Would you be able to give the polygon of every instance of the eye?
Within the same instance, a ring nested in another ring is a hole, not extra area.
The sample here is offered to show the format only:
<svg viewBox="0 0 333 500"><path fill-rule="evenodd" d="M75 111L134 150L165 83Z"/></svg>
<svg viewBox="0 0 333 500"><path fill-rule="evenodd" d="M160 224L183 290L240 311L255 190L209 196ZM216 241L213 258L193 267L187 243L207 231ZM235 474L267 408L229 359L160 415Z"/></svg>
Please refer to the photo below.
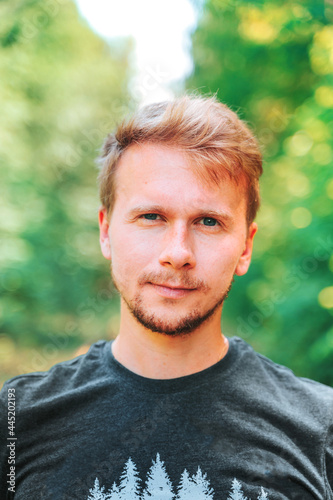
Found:
<svg viewBox="0 0 333 500"><path fill-rule="evenodd" d="M214 226L218 225L218 221L215 219L211 217L204 217L200 220L202 220L203 225L208 226Z"/></svg>
<svg viewBox="0 0 333 500"><path fill-rule="evenodd" d="M146 213L148 214L143 214L141 217L147 220L157 220L160 216L158 214L152 213Z"/></svg>

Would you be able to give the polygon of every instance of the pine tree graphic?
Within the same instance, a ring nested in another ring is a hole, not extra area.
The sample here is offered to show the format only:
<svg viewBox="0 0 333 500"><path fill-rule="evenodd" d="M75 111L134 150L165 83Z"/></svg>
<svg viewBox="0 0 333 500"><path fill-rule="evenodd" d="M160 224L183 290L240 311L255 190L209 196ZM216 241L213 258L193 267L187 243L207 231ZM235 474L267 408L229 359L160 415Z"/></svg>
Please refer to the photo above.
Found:
<svg viewBox="0 0 333 500"><path fill-rule="evenodd" d="M142 500L174 500L174 495L172 489L172 485L170 480L167 474L165 469L164 462L160 460L160 456L161 455L157 454L156 459L150 469L146 483L146 487L144 491L142 496Z"/></svg>
<svg viewBox="0 0 333 500"><path fill-rule="evenodd" d="M261 486L261 493L257 500L269 500L267 494Z"/></svg>
<svg viewBox="0 0 333 500"><path fill-rule="evenodd" d="M206 479L207 475L205 474L203 475L199 466L197 472L197 473L190 478L186 468L181 476L176 500L214 500L214 491L209 485L209 481Z"/></svg>
<svg viewBox="0 0 333 500"><path fill-rule="evenodd" d="M186 469L185 468L181 476L179 485L178 489L178 493L176 497L176 500L191 500L193 499L193 495L192 488L193 482L189 476L189 475Z"/></svg>
<svg viewBox="0 0 333 500"><path fill-rule="evenodd" d="M210 486L209 482L206 478L207 476L206 472L203 476L201 469L198 467L197 473L191 477L195 486L194 492L195 496L193 497L197 500L213 500L214 496L213 495L214 491Z"/></svg>
<svg viewBox="0 0 333 500"><path fill-rule="evenodd" d="M105 489L104 486L100 489L99 481L97 478L95 479L94 488L89 489L89 495L87 499L88 500L105 500L106 497L104 493L103 493Z"/></svg>
<svg viewBox="0 0 333 500"><path fill-rule="evenodd" d="M105 500L121 500L121 496L119 490L119 489L116 484L117 483L113 483L111 490L109 490L107 495L105 496Z"/></svg>
<svg viewBox="0 0 333 500"><path fill-rule="evenodd" d="M144 491L140 494L140 478L135 464L130 457L124 467L120 480L120 485L113 483L112 489L105 493L105 487L100 487L98 478L95 478L94 487L89 490L89 495L86 500L214 500L214 491L211 487L206 473L204 475L199 466L197 472L190 477L188 472L185 468L180 479L176 497L173 492L173 487L165 468L164 464L158 453L148 473ZM232 487L227 500L248 500L243 493L241 484L236 478L232 482ZM256 500L270 500L267 494L262 487L260 493Z"/></svg>
<svg viewBox="0 0 333 500"><path fill-rule="evenodd" d="M235 478L232 483L232 491L229 496L228 499L229 500L248 500L247 497L244 496L242 491L240 482L238 482Z"/></svg>
<svg viewBox="0 0 333 500"><path fill-rule="evenodd" d="M121 482L119 488L120 494L119 496L120 500L134 500L140 498L140 489L139 485L140 479L138 476L138 472L135 465L133 461L129 458L125 465L121 478Z"/></svg>

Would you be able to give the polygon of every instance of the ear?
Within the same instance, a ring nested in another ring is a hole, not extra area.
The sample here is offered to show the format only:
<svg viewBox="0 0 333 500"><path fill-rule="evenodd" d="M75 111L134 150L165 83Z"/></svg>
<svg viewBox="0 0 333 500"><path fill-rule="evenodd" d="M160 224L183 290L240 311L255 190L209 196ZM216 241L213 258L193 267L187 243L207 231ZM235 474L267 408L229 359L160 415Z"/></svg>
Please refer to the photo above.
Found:
<svg viewBox="0 0 333 500"><path fill-rule="evenodd" d="M100 238L100 242L101 250L103 255L106 259L111 260L111 250L109 236L109 223L106 209L102 206L99 211L99 218Z"/></svg>
<svg viewBox="0 0 333 500"><path fill-rule="evenodd" d="M250 265L252 254L254 237L256 233L258 228L257 224L253 222L249 227L247 237L245 243L245 247L240 257L237 265L235 270L235 274L239 276L246 274Z"/></svg>

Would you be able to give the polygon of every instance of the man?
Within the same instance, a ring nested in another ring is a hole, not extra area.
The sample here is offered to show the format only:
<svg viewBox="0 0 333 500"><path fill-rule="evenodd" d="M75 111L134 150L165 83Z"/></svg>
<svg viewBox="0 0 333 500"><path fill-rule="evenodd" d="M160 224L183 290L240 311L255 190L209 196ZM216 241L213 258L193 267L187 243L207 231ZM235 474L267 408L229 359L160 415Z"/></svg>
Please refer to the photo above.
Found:
<svg viewBox="0 0 333 500"><path fill-rule="evenodd" d="M2 480L1 499L14 498L9 481L15 482L15 499L119 499L312 500L333 499L333 441L332 436L333 390L318 383L295 377L292 372L257 354L242 339L225 337L221 331L222 307L235 275L244 275L249 267L257 225L254 221L259 204L258 179L262 172L260 151L252 134L233 112L214 98L186 97L143 108L106 140L100 162L100 190L102 205L99 215L101 249L105 258L111 262L113 280L121 298L121 318L118 336L114 342L98 342L83 356L55 366L48 372L19 376L6 383L3 393L2 417L15 393L17 441L8 438L9 447L1 452ZM14 470L8 465L13 449L15 457Z"/></svg>

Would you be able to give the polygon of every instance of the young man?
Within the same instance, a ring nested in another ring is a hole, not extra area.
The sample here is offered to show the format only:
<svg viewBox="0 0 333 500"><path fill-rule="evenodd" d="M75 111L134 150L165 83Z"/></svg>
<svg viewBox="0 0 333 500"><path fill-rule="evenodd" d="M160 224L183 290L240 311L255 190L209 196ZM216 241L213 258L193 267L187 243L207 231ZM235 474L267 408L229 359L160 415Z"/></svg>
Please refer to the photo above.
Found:
<svg viewBox="0 0 333 500"><path fill-rule="evenodd" d="M111 263L113 281L121 297L121 320L118 336L114 342L98 342L83 356L55 366L48 372L20 376L6 383L3 393L2 417L8 400L15 394L17 438L14 472L8 463L16 440L1 451L2 481L1 498L11 498L10 481L15 481L15 499L119 499L311 500L333 499L333 445L332 440L333 390L320 384L295 377L292 372L257 354L242 339L225 337L221 331L222 307L235 275L245 275L250 264L253 242L257 227L254 220L259 204L258 180L262 171L260 154L254 137L234 113L213 99L182 97L171 102L145 107L107 139L101 159L100 186L102 205L99 216L101 252Z"/></svg>

